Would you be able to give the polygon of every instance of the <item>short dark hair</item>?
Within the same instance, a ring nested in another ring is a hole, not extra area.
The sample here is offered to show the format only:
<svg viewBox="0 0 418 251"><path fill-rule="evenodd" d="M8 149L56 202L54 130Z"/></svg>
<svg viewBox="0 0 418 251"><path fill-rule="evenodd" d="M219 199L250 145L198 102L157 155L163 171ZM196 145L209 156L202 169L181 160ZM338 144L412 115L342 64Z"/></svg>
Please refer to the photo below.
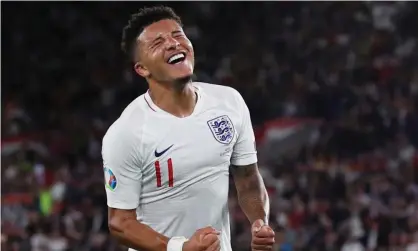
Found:
<svg viewBox="0 0 418 251"><path fill-rule="evenodd" d="M128 23L123 30L121 45L122 50L125 52L130 59L134 59L134 54L137 36L144 30L145 26L146 27L153 23L157 22L164 19L170 19L175 21L182 26L182 22L180 17L176 14L172 8L165 6L155 6L153 7L145 7L141 9L136 13L131 15L131 17Z"/></svg>

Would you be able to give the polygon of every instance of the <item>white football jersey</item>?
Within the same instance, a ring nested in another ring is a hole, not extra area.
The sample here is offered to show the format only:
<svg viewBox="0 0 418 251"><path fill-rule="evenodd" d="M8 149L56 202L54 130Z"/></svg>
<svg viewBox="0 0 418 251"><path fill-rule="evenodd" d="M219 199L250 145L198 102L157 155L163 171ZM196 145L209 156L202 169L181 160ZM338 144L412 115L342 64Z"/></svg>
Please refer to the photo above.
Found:
<svg viewBox="0 0 418 251"><path fill-rule="evenodd" d="M190 116L183 118L176 117L158 108L152 101L148 93L141 95L130 104L108 130L103 140L102 153L104 165L107 199L108 207L120 209L137 209L137 217L140 222L149 226L158 232L168 237L179 236L191 237L196 230L210 225L221 232L221 251L231 251L229 214L228 209L229 165L242 166L257 163L255 139L248 108L240 94L232 88L223 86L196 82L192 84L198 97L194 111Z"/></svg>

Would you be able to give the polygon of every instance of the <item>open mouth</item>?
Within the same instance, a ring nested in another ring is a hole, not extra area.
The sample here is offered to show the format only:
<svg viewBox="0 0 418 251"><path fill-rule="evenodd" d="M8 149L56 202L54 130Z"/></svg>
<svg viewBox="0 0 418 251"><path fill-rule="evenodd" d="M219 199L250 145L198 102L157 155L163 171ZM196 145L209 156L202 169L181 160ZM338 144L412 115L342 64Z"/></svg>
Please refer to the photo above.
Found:
<svg viewBox="0 0 418 251"><path fill-rule="evenodd" d="M184 53L178 53L176 54L175 54L168 59L167 63L172 64L176 64L180 63L185 60L186 56L186 54Z"/></svg>

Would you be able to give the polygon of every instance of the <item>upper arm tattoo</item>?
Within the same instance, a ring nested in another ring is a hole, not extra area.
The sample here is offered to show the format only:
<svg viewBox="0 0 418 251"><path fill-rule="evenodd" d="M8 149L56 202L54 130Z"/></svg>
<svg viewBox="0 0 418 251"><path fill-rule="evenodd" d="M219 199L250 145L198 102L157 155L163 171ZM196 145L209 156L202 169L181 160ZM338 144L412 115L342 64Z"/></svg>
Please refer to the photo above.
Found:
<svg viewBox="0 0 418 251"><path fill-rule="evenodd" d="M235 185L237 192L239 204L250 221L253 222L257 219L262 219L268 223L269 205L267 192L265 188L264 183L258 169L257 164L251 164L251 165L236 167L238 166L231 166L231 172L233 176Z"/></svg>
<svg viewBox="0 0 418 251"><path fill-rule="evenodd" d="M263 184L260 173L259 174L257 163L245 166L231 166L231 172L238 192L246 190L250 190L259 189Z"/></svg>

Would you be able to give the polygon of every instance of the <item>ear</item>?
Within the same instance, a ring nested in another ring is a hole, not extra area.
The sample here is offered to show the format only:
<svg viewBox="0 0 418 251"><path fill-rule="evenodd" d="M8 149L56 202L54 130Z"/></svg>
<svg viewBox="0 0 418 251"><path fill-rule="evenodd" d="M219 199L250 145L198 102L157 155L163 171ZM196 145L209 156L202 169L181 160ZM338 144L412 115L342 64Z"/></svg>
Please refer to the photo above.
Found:
<svg viewBox="0 0 418 251"><path fill-rule="evenodd" d="M134 68L135 72L139 75L145 78L149 77L150 73L148 69L143 65L139 62L137 62L136 64L135 62Z"/></svg>

